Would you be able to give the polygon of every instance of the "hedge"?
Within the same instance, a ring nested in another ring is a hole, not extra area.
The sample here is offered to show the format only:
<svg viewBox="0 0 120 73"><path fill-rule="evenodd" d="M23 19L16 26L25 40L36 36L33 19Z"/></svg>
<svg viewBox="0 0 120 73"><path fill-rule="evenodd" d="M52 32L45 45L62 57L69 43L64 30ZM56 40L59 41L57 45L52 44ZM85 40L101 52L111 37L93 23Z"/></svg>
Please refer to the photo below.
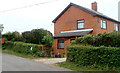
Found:
<svg viewBox="0 0 120 73"><path fill-rule="evenodd" d="M10 50L11 50L15 52L27 55L38 56L39 57L44 56L45 53L42 51L42 45L33 44L20 42L16 42L6 41L4 45L3 46L3 50L7 49ZM31 49L32 46L32 51Z"/></svg>
<svg viewBox="0 0 120 73"><path fill-rule="evenodd" d="M92 65L103 66L111 68L115 68L113 67L117 68L120 67L120 48L112 47L107 47L103 46L97 47L89 46L75 45L71 45L67 47L68 50L68 54L67 61L73 62L75 63L79 66L87 66Z"/></svg>
<svg viewBox="0 0 120 73"><path fill-rule="evenodd" d="M74 44L83 44L87 45L90 44L88 45L99 46L104 46L111 47L109 46L114 47L120 47L120 32L115 32L111 33L102 33L94 35L85 35L84 37L80 37L76 39L73 43Z"/></svg>

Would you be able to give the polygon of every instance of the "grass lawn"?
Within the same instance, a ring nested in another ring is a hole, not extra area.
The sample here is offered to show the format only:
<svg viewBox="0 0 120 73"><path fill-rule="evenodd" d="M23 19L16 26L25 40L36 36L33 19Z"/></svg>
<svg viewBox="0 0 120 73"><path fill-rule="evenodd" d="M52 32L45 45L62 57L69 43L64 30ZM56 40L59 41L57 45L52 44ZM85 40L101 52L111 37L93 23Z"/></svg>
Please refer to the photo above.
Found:
<svg viewBox="0 0 120 73"><path fill-rule="evenodd" d="M36 56L22 54L14 52L10 50L2 50L2 53L5 53L17 56L24 58L31 59L35 59L40 57L34 57Z"/></svg>
<svg viewBox="0 0 120 73"><path fill-rule="evenodd" d="M71 62L61 62L63 63L58 63L55 65L62 67L73 70L78 71L97 71L99 70L95 68L85 67L81 67L75 66L77 65Z"/></svg>
<svg viewBox="0 0 120 73"><path fill-rule="evenodd" d="M102 71L107 71L109 71L103 68L105 67L100 66L102 67L89 66L80 66L82 67L75 66L77 65L71 62L61 62L63 63L58 63L55 65L62 67L72 70L76 71L101 71L101 72L102 73ZM119 73L117 72L110 72L113 73ZM113 69L113 71L114 71L114 70ZM118 69L118 71L119 71L119 70ZM92 73L93 73L94 72L92 72Z"/></svg>

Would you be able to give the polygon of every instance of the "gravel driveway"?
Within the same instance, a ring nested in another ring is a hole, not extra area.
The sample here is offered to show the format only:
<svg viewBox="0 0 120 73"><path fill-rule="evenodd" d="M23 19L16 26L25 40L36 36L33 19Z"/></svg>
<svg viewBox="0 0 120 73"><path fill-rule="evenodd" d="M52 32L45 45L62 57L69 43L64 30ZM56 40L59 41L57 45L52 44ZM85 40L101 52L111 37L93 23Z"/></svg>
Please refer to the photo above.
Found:
<svg viewBox="0 0 120 73"><path fill-rule="evenodd" d="M65 62L66 60L66 58L47 58L43 59L33 59L33 61L40 62L46 64L53 64L61 62Z"/></svg>

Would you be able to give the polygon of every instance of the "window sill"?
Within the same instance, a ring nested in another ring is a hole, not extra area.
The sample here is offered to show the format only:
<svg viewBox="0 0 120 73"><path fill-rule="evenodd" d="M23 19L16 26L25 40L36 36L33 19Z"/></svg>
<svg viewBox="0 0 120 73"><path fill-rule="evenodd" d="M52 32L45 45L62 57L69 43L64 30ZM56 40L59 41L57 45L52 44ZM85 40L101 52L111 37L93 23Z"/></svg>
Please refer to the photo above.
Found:
<svg viewBox="0 0 120 73"><path fill-rule="evenodd" d="M61 50L65 48L56 48Z"/></svg>
<svg viewBox="0 0 120 73"><path fill-rule="evenodd" d="M80 30L81 29L86 29L84 28L76 28Z"/></svg>
<svg viewBox="0 0 120 73"><path fill-rule="evenodd" d="M100 28L106 30L108 29L106 28Z"/></svg>

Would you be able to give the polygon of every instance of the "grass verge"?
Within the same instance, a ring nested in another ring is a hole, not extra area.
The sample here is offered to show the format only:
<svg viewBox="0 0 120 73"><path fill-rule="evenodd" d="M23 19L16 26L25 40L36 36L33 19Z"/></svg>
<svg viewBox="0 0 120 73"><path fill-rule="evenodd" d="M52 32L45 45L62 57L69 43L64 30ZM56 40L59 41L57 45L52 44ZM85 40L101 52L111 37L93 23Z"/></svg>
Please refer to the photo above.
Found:
<svg viewBox="0 0 120 73"><path fill-rule="evenodd" d="M2 53L6 53L12 55L18 56L24 58L31 59L33 59L40 58L35 56L29 55L27 55L14 52L10 50L2 50Z"/></svg>
<svg viewBox="0 0 120 73"><path fill-rule="evenodd" d="M105 67L99 66L78 66L75 64L71 62L67 62L69 61L65 62L55 64L55 65L66 68L71 70L78 71L111 71L106 69ZM118 69L116 70L111 70L113 71L120 71L120 69Z"/></svg>
<svg viewBox="0 0 120 73"><path fill-rule="evenodd" d="M94 68L93 70L93 68L81 67L75 66L77 65L71 62L60 62L62 63L58 63L55 65L62 67L72 70L77 71L97 71L99 70Z"/></svg>

